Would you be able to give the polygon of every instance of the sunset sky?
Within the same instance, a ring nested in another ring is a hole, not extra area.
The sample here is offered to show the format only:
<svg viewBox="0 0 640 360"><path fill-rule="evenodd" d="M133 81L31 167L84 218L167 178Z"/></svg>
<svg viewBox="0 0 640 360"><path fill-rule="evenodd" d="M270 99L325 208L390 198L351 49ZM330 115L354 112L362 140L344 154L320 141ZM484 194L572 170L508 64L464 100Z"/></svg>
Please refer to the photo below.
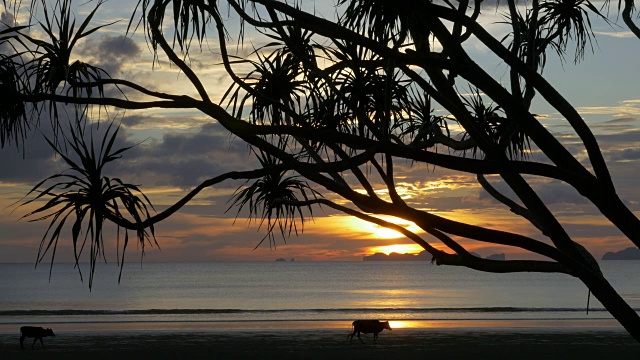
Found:
<svg viewBox="0 0 640 360"><path fill-rule="evenodd" d="M156 227L156 236L161 249L147 247L145 261L271 261L280 257L314 261L360 260L362 256L378 252L418 252L419 248L396 233L324 208L314 212L314 221L306 224L303 234L278 243L275 250L266 245L253 250L265 233L242 218L234 219L235 209L226 212L230 195L243 182L229 181L207 190L176 214ZM581 113L596 134L620 195L638 216L640 209L636 177L640 156L640 85L638 81L640 42L623 25L617 26L592 18L598 43L584 61L574 66L571 55L565 63L550 55L544 75ZM137 144L106 172L131 183L139 184L159 211L173 203L201 181L232 170L251 170L256 164L245 143L233 137L212 119L195 112L156 110L113 112L108 117L122 123L118 142L123 146ZM21 218L28 208L13 206L39 181L66 168L42 138L50 132L47 119L42 119L40 131L31 131L26 140L25 153L11 145L0 150L0 262L34 262L39 242L49 224L44 222L31 223ZM542 238L535 229L494 201L480 187L472 176L443 169L404 163L397 179L398 192L410 205L454 219ZM115 78L125 78L159 91L190 95L195 92L163 58L153 68L151 52L145 42L142 29L130 38L123 38L134 1L108 1L99 12L99 23L124 19L97 32L91 39L79 43L76 54L79 59L104 68ZM606 251L620 250L633 245L574 190L558 182L533 179L532 184L573 236L598 258ZM221 66L214 35L199 53L193 48L193 67L207 86L212 98L220 98L229 86L229 78ZM532 108L545 124L582 160L586 156L565 121L539 99ZM467 48L476 61L497 77L509 81L504 68L488 51L472 44ZM503 9L487 6L481 22L500 40L507 30L500 15ZM471 250L484 256L505 251L508 258L530 258L525 254L496 246L462 242ZM333 0L302 2L326 17L333 17ZM266 41L258 33L248 33L240 55L245 55ZM63 237L56 255L57 261L73 261L69 237ZM107 260L115 262L115 227L105 230L108 246ZM23 11L17 20L3 11L2 23L26 23L27 12ZM137 261L141 255L137 248L129 247L127 261ZM94 6L90 3L75 12L81 20ZM236 35L237 19L227 21L231 35ZM619 21L612 10L611 21ZM435 246L438 241L427 238Z"/></svg>

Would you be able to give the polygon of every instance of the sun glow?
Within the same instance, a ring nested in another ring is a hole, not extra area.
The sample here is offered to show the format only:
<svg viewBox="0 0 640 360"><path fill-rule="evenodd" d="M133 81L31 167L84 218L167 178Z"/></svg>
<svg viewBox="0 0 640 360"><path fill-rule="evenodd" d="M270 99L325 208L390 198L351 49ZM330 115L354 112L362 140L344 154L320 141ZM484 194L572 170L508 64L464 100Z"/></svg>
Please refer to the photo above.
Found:
<svg viewBox="0 0 640 360"><path fill-rule="evenodd" d="M350 218L348 221L350 222L349 226L357 231L367 234L366 238L387 239L396 239L406 237L399 232L376 224L355 218ZM395 224L401 226L410 231L417 234L425 232L412 222L402 219L389 216L380 216L381 219Z"/></svg>
<svg viewBox="0 0 640 360"><path fill-rule="evenodd" d="M402 234L394 230L388 228L382 227L375 225L371 224L374 226L372 226L367 229L366 230L372 234L375 238L382 239L392 239L404 237Z"/></svg>
<svg viewBox="0 0 640 360"><path fill-rule="evenodd" d="M392 329L410 328L413 327L411 323L407 321L399 320L391 320L393 321L389 321L389 324Z"/></svg>
<svg viewBox="0 0 640 360"><path fill-rule="evenodd" d="M455 323L453 322L439 322L420 320L390 320L389 323L392 329L415 328L422 328L447 327L451 327L450 323Z"/></svg>
<svg viewBox="0 0 640 360"><path fill-rule="evenodd" d="M393 252L401 254L408 253L419 253L424 250L422 247L416 244L392 244L394 245L378 246L372 247L369 249L371 253L384 253L388 255Z"/></svg>

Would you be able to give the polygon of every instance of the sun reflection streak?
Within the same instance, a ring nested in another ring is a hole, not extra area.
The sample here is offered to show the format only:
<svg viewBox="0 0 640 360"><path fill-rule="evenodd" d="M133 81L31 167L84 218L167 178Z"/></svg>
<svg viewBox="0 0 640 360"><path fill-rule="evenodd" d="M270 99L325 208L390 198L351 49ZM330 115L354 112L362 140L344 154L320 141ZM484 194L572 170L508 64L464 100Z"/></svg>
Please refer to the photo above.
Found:
<svg viewBox="0 0 640 360"><path fill-rule="evenodd" d="M410 328L412 327L410 323L410 322L402 320L390 320L389 323L391 328L394 329Z"/></svg>
<svg viewBox="0 0 640 360"><path fill-rule="evenodd" d="M427 328L441 328L456 327L457 322L453 321L442 321L420 320L389 320L390 327L395 330L396 329L414 329L418 328L422 329Z"/></svg>

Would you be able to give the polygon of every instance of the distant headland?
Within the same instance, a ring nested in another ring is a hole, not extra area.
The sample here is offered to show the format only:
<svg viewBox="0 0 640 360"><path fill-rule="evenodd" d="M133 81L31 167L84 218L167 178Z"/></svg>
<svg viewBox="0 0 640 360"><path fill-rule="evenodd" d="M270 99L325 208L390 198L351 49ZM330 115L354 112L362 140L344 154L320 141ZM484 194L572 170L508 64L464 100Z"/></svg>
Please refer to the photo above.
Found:
<svg viewBox="0 0 640 360"><path fill-rule="evenodd" d="M602 260L640 260L640 249L634 247L630 247L623 250L616 252L607 252L602 256Z"/></svg>
<svg viewBox="0 0 640 360"><path fill-rule="evenodd" d="M499 253L495 254L492 254L485 258L489 260L494 260L505 261L506 259L506 255L503 253Z"/></svg>
<svg viewBox="0 0 640 360"><path fill-rule="evenodd" d="M402 254L393 252L388 255L381 253L377 253L370 255L363 256L363 261L430 261L432 257L427 251L423 251L417 254L407 253ZM494 260L498 260L502 261L506 260L506 256L503 252L498 254L494 254L490 255L485 259ZM475 253L471 253L475 256L482 257Z"/></svg>

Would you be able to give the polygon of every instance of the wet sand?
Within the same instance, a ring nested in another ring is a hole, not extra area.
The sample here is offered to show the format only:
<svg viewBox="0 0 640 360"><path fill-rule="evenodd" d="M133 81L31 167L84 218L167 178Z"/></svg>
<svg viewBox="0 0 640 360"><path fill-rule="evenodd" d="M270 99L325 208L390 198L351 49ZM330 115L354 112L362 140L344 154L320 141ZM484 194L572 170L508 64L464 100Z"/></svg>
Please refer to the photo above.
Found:
<svg viewBox="0 0 640 360"><path fill-rule="evenodd" d="M78 331L58 330L56 338L44 338L46 349L42 349L39 341L31 350L32 339L25 340L26 350L20 350L18 333L0 333L0 359L119 359L334 359L489 359L597 359L601 360L640 359L640 344L621 329L564 327L545 326L541 327L496 327L402 328L382 332L376 344L370 334L362 335L363 345L355 336L351 344L348 337L349 328L316 328L268 327L241 329L181 330L104 330Z"/></svg>

